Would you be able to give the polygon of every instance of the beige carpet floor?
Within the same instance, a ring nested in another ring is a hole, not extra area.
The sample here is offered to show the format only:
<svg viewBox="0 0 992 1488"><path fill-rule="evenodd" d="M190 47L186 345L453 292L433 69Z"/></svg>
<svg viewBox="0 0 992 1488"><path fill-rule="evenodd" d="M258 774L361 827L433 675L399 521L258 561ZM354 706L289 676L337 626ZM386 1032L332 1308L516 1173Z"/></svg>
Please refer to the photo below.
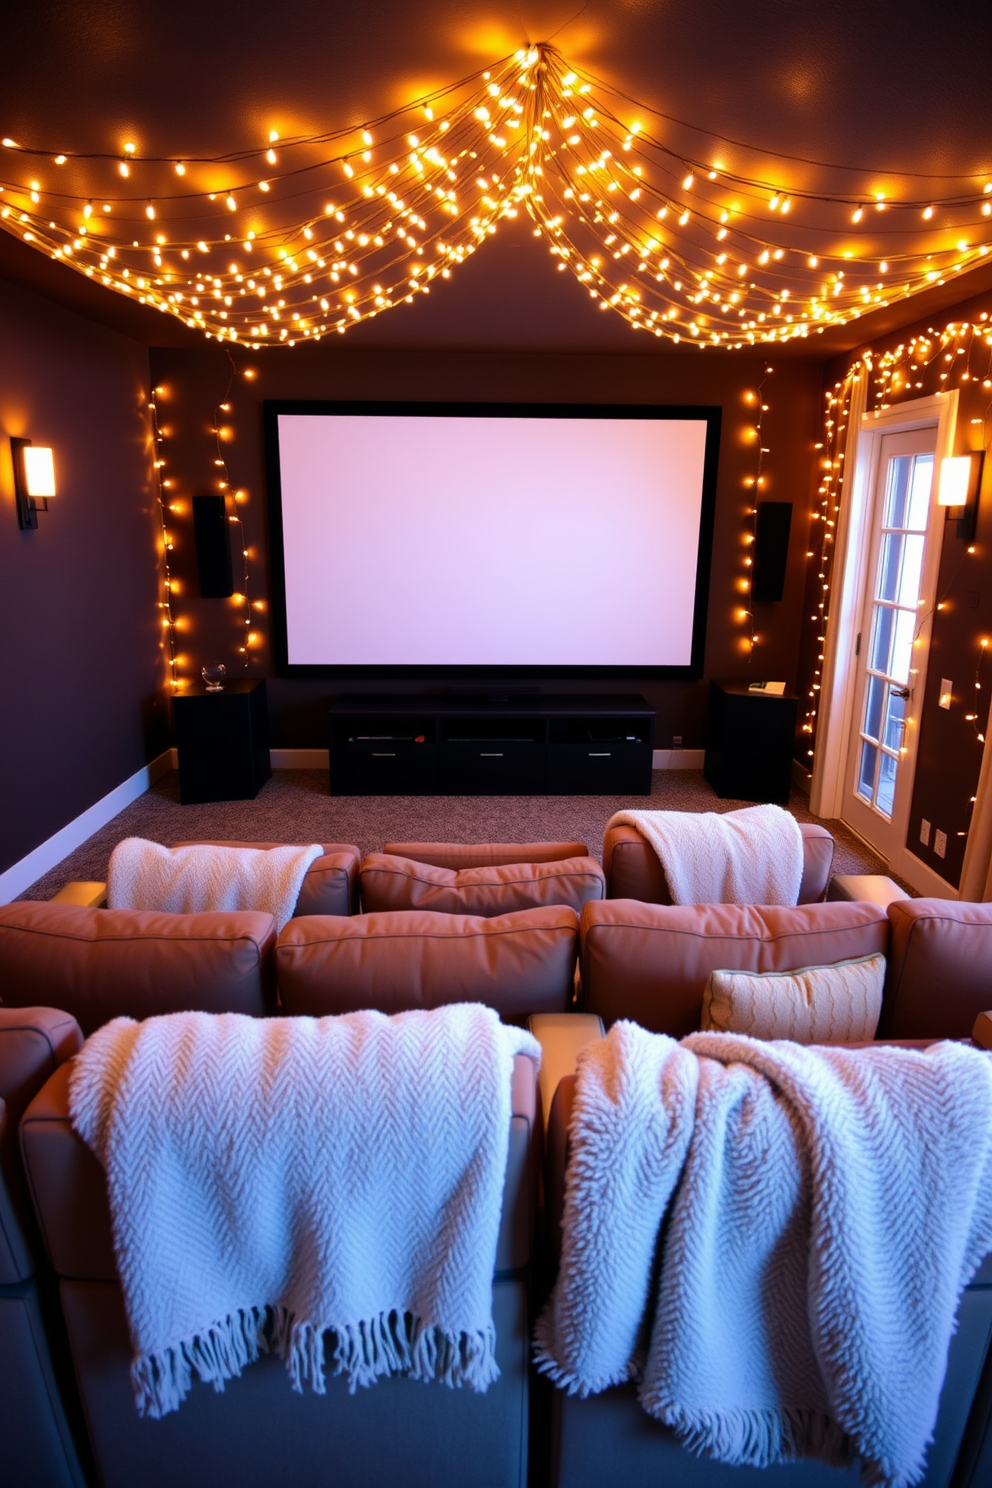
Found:
<svg viewBox="0 0 992 1488"><path fill-rule="evenodd" d="M600 856L604 827L613 813L623 807L693 811L729 811L750 803L718 799L699 771L654 771L651 797L577 796L431 797L330 797L326 771L276 771L254 800L195 805L180 805L177 772L168 774L20 896L27 899L48 899L71 879L105 879L111 849L126 836L140 836L169 845L181 840L220 839L251 841L354 843L364 852L379 850L389 839L475 841L584 840L593 856ZM839 822L825 822L836 839L835 873L884 873L886 865ZM789 808L799 821L813 821L806 796L795 790Z"/></svg>

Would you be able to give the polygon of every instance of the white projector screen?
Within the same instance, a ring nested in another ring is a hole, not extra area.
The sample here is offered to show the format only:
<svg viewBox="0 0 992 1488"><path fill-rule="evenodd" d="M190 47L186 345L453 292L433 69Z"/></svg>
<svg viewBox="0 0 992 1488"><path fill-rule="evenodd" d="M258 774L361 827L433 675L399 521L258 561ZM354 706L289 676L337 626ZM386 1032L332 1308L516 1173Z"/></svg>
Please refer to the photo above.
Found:
<svg viewBox="0 0 992 1488"><path fill-rule="evenodd" d="M284 670L396 669L648 671L690 668L700 649L700 557L708 567L707 487L714 474L713 410L487 408L417 405L271 405L266 406L270 480L276 597L285 602Z"/></svg>

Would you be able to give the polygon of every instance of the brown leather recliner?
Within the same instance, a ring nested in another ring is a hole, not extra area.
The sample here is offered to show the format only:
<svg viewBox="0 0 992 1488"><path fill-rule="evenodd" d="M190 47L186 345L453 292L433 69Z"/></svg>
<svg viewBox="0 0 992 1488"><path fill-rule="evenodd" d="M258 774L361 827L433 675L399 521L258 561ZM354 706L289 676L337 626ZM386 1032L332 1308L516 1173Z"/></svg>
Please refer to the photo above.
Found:
<svg viewBox="0 0 992 1488"><path fill-rule="evenodd" d="M651 904L629 899L586 905L580 919L580 965L584 1009L610 1023L621 1017L631 1019L648 1030L680 1038L699 1029L705 987L711 971L786 972L887 952L890 926L886 912L874 905L849 902L819 903L792 907L725 905L680 906Z"/></svg>
<svg viewBox="0 0 992 1488"><path fill-rule="evenodd" d="M24 1161L48 1257L58 1276L75 1371L102 1488L209 1488L235 1482L242 1488L271 1488L272 1484L334 1481L356 1488L379 1488L390 1481L420 1488L456 1483L467 1488L525 1488L527 1479L529 1330L527 1292L537 1184L536 1075L533 1061L521 1055L515 1062L511 1106L510 1143L493 1285L499 1379L484 1395L401 1378L385 1379L351 1396L344 1378L328 1377L326 1396L293 1393L282 1360L266 1354L218 1393L198 1382L178 1411L160 1420L141 1419L136 1412L129 1374L131 1351L112 1246L104 1174L93 1154L71 1128L67 1105L68 1067L58 1070L31 1103L21 1126Z"/></svg>
<svg viewBox="0 0 992 1488"><path fill-rule="evenodd" d="M507 1021L518 1021L535 1012L561 1012L571 1004L578 944L578 919L573 909L563 906L525 910L495 917L451 914L428 910L404 910L337 918L326 916L300 917L289 922L280 934L274 955L282 1011L289 1015L325 1016L372 1007L389 1014L455 1002L485 1002Z"/></svg>
<svg viewBox="0 0 992 1488"><path fill-rule="evenodd" d="M238 1012L261 1016L274 1008L273 954L276 938L276 923L270 914L214 911L188 915L88 908L64 903L21 901L0 907L0 981L7 1006L26 1006L43 1002L71 1013L87 1036L115 1016L143 1017L177 1011Z"/></svg>
<svg viewBox="0 0 992 1488"><path fill-rule="evenodd" d="M668 904L672 901L664 871L654 849L634 827L624 824L607 828L603 844L603 866L607 882L607 899L631 898L650 903ZM817 902L826 899L834 851L834 841L830 833L818 824L800 822L799 826L803 841L803 871L798 900L799 905Z"/></svg>
<svg viewBox="0 0 992 1488"><path fill-rule="evenodd" d="M0 1008L0 1421L0 1480L6 1488L82 1488L85 1482L63 1404L59 1378L52 1355L37 1274L37 1238L18 1148L18 1125L23 1111L45 1080L82 1045L82 1035L73 1018L45 1006L19 1009Z"/></svg>

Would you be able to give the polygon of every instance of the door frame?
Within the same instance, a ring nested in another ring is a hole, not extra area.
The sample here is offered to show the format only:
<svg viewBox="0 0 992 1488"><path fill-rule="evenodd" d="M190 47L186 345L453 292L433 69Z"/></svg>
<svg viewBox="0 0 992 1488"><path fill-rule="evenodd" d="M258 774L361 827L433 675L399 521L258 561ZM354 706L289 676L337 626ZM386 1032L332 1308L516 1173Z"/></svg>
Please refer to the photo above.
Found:
<svg viewBox="0 0 992 1488"><path fill-rule="evenodd" d="M816 747L810 792L810 810L818 816L832 820L842 816L850 733L852 728L857 676L854 647L863 612L874 483L883 435L910 431L936 423L934 489L939 485L941 461L952 454L958 406L957 388L865 413L868 369L863 368L852 388L845 453L846 469L851 472L849 488L841 505L831 585L834 595L825 633ZM903 845L890 867L920 892L939 897L958 898L957 892ZM931 620L929 616L921 631L928 644L921 646L912 726L917 729L925 690ZM939 553L927 553L926 565L939 562Z"/></svg>

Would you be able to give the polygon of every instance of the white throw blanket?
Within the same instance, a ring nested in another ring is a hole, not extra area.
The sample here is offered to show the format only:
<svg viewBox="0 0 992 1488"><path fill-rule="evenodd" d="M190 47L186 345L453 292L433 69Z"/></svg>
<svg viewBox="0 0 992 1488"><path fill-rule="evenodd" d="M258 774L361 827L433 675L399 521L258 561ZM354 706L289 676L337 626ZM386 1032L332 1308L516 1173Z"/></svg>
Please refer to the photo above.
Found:
<svg viewBox="0 0 992 1488"><path fill-rule="evenodd" d="M642 1405L692 1449L728 1463L761 1466L808 1455L837 1464L858 1455L869 1485L910 1485L920 1480L933 1428L959 1294L992 1242L992 1061L985 1053L949 1042L921 1051L879 1046L855 1051L761 1042L728 1034L696 1034L679 1044L626 1022L582 1053L571 1128L560 1275L537 1332L539 1366L569 1392L584 1395L636 1378ZM658 1233L673 1199L656 1278Z"/></svg>
<svg viewBox="0 0 992 1488"><path fill-rule="evenodd" d="M112 853L108 871L108 908L154 910L176 913L190 913L205 910L256 910L273 914L280 931L293 915L306 872L323 850L320 845L288 846L265 849L198 844L172 849L142 838L128 838L119 843Z"/></svg>
<svg viewBox="0 0 992 1488"><path fill-rule="evenodd" d="M242 1015L177 1014L145 1020L116 1019L89 1038L73 1064L69 1094L73 1124L106 1169L115 1251L134 1351L132 1378L139 1413L159 1417L179 1407L195 1373L219 1389L268 1347L284 1357L294 1388L323 1392L325 1335L332 1372L346 1374L351 1390L393 1372L483 1391L497 1376L491 1291L507 1158L513 1057L520 1051L540 1061L537 1041L478 1004L386 1016L372 1011L337 1017L256 1020Z"/></svg>
<svg viewBox="0 0 992 1488"><path fill-rule="evenodd" d="M803 872L803 843L798 824L788 811L769 803L726 813L623 810L615 814L606 827L625 824L635 827L653 847L660 860L674 904L733 903L757 905L796 905Z"/></svg>

